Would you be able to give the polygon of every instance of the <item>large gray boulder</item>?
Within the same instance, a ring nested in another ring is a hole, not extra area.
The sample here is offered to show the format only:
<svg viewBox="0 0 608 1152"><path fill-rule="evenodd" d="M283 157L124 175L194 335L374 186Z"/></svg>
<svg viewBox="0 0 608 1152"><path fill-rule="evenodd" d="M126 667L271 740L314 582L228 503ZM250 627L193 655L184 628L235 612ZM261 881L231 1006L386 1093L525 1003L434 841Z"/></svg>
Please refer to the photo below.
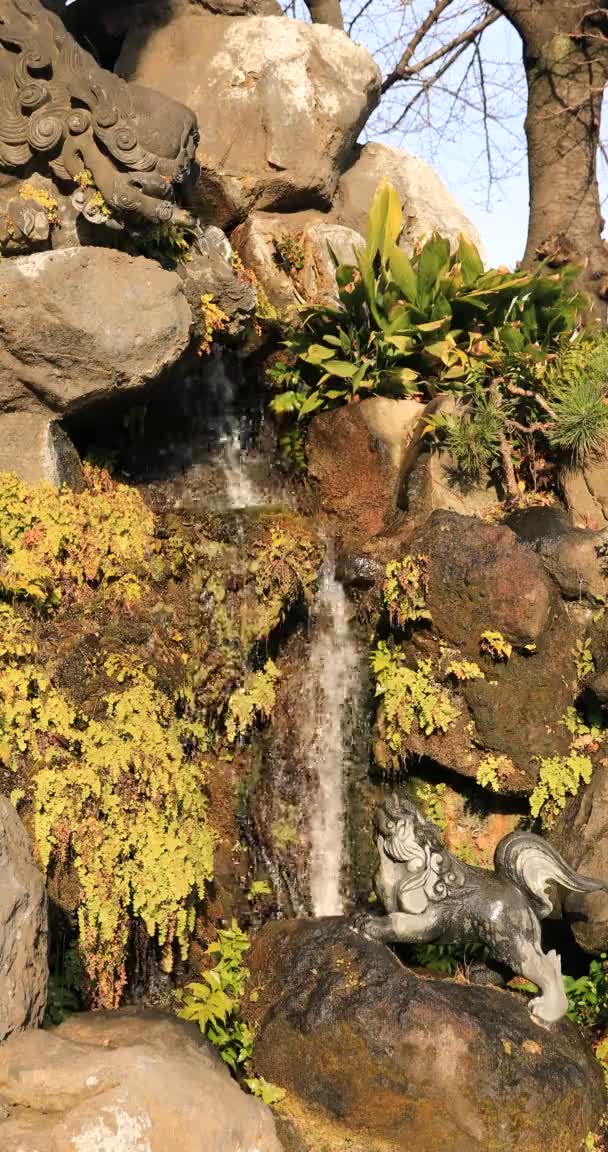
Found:
<svg viewBox="0 0 608 1152"><path fill-rule="evenodd" d="M180 357L189 344L192 317L178 276L143 257L135 258L111 249L88 247L48 251L0 262L0 412L46 408L56 413L70 414L86 405L158 380Z"/></svg>
<svg viewBox="0 0 608 1152"><path fill-rule="evenodd" d="M380 71L368 52L342 32L325 25L308 25L280 16L233 17L212 14L195 4L177 10L169 22L152 24L144 32L136 26L127 36L116 68L124 76L186 102L197 114L202 132L198 158L202 169L196 195L197 211L222 228L242 220L251 209L292 209L330 204L339 178L359 133L380 96Z"/></svg>
<svg viewBox="0 0 608 1152"><path fill-rule="evenodd" d="M4 1121L0 1120L0 1147L6 1152L237 1152L281 1152L270 1110L258 1100L242 1091L230 1076L227 1068L200 1035L198 1028L161 1013L136 1014L131 1010L111 1013L89 1013L73 1017L56 1030L15 1037L0 1049L0 1104L4 1104Z"/></svg>
<svg viewBox="0 0 608 1152"><path fill-rule="evenodd" d="M359 937L338 917L318 921L285 921L266 926L255 942L251 959L252 976L262 989L256 1010L261 1027L256 1042L256 1069L268 1079L279 1079L288 1092L281 1114L280 1136L289 1152L316 1152L326 1148L368 1152L553 1152L575 1152L598 1127L605 1100L601 1069L573 1024L565 1020L548 1032L531 1022L524 998L502 989L469 986L466 982L419 976L402 965L390 949Z"/></svg>
<svg viewBox="0 0 608 1152"><path fill-rule="evenodd" d="M435 231L449 238L455 247L460 232L479 247L480 241L477 231L438 174L423 160L407 152L377 143L368 143L359 150L350 166L341 177L336 196L333 213L337 221L359 232L366 233L369 206L378 184L386 178L393 184L400 197L405 225L400 245L411 253L416 243L427 238Z"/></svg>
<svg viewBox="0 0 608 1152"><path fill-rule="evenodd" d="M47 942L47 906L44 882L33 861L28 837L14 808L5 797L0 796L0 1043L12 1034L41 1024L46 1006L48 978Z"/></svg>

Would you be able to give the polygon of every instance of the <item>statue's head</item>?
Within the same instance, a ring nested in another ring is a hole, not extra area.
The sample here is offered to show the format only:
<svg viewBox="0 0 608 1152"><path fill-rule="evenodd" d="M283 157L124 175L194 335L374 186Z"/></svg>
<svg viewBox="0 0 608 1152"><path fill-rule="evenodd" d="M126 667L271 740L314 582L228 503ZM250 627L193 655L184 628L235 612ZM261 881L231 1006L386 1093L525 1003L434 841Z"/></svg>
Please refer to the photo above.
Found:
<svg viewBox="0 0 608 1152"><path fill-rule="evenodd" d="M423 848L428 845L434 850L444 851L435 826L424 818L412 801L393 792L376 811L375 825L380 847L394 861L403 861L411 858L413 847Z"/></svg>
<svg viewBox="0 0 608 1152"><path fill-rule="evenodd" d="M171 219L174 189L182 182L193 161L198 137L196 119L192 111L163 94L130 84L100 67L90 54L83 50L64 28L58 16L44 8L38 0L2 0L0 14L0 171L17 171L43 161L57 179L92 182L108 206L120 213L134 213L157 223Z"/></svg>

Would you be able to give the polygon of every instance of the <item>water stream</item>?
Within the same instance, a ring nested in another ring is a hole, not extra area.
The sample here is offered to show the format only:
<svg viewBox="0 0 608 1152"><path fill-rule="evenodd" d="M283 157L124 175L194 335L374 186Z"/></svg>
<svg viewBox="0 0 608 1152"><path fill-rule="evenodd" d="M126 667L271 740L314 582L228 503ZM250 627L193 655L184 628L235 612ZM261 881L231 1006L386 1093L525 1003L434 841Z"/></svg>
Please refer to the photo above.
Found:
<svg viewBox="0 0 608 1152"><path fill-rule="evenodd" d="M329 546L321 573L319 589L313 611L313 626L307 678L308 682L300 737L305 748L309 779L317 782L310 816L310 896L312 913L316 917L339 915L344 909L345 831L345 795L349 768L356 750L357 722L362 692L361 656L349 619L349 607L344 588L335 578L333 550Z"/></svg>

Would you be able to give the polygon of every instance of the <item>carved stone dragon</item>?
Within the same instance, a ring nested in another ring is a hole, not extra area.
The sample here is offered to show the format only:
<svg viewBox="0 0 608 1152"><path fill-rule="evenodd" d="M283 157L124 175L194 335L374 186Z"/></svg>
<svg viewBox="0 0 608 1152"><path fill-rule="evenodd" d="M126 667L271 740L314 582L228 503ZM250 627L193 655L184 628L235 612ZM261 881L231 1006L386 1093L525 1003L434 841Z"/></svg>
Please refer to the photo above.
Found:
<svg viewBox="0 0 608 1152"><path fill-rule="evenodd" d="M608 889L602 882L577 875L544 839L526 831L515 831L500 840L494 855L494 872L463 864L443 846L436 827L422 817L414 804L393 794L378 811L376 819L377 845L381 862L375 878L376 893L388 915L379 918L360 913L352 927L369 938L387 943L482 942L496 960L538 986L542 994L529 1002L532 1019L544 1025L555 1023L567 1012L567 1001L563 987L560 958L555 951L543 953L540 922L554 910L545 888L552 882L571 891L588 892Z"/></svg>
<svg viewBox="0 0 608 1152"><path fill-rule="evenodd" d="M107 205L119 213L134 213L151 221L169 221L173 215L173 187L183 181L193 162L198 136L196 117L188 108L157 92L127 82L104 69L69 35L58 16L44 8L38 0L0 0L0 173L23 176L46 168L59 180L74 182L87 169ZM80 207L86 216L89 198L82 189Z"/></svg>

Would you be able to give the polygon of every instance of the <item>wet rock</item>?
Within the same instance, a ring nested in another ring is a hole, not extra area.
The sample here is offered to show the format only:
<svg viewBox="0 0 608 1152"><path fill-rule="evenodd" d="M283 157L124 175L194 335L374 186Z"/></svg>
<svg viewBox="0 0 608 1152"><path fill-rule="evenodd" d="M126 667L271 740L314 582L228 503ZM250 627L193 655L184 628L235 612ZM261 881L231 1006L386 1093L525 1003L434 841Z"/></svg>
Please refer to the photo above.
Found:
<svg viewBox="0 0 608 1152"><path fill-rule="evenodd" d="M510 528L439 510L408 541L404 553L424 556L428 579L426 604L433 620L404 641L404 650L413 669L421 658L431 658L434 677L440 682L450 661L464 659L477 663L484 676L460 682L448 679L443 681L458 715L443 732L440 728L426 735L416 721L403 737L399 753L400 763L415 757L428 757L441 767L476 779L481 763L490 755L499 759L498 790L506 792L531 792L538 778L538 758L565 753L572 739L561 718L573 703L577 690L573 651L582 626L567 612L538 555L518 542ZM482 650L481 637L487 631L499 633L514 648L509 659L495 659ZM381 705L378 715L380 738L376 745L376 760L385 770L393 761L385 741L384 713Z"/></svg>
<svg viewBox="0 0 608 1152"><path fill-rule="evenodd" d="M234 252L228 239L218 227L210 226L205 229L197 245L192 248L189 261L180 265L177 270L183 285L186 298L190 305L196 326L201 317L201 296L211 295L215 304L220 308L227 318L221 333L222 341L239 341L250 327L257 307L257 295L255 287L234 265Z"/></svg>
<svg viewBox="0 0 608 1152"><path fill-rule="evenodd" d="M390 180L400 197L405 225L400 244L411 253L418 241L426 239L435 231L449 238L456 247L460 232L479 247L480 241L476 229L438 175L426 162L406 152L377 143L367 143L356 152L349 167L341 176L334 205L335 220L366 235L369 206L378 184L384 179Z"/></svg>
<svg viewBox="0 0 608 1152"><path fill-rule="evenodd" d="M33 412L11 412L0 415L0 471L16 472L25 483L32 484L47 481L58 487L65 484L79 492L85 486L80 459L73 444L58 422L51 419L46 411L41 408Z"/></svg>
<svg viewBox="0 0 608 1152"><path fill-rule="evenodd" d="M279 1133L288 1152L348 1147L360 1152L519 1152L574 1152L597 1126L605 1104L600 1068L574 1026L568 1020L547 1032L530 1021L525 1001L509 991L417 975L403 966L391 951L352 933L341 919L271 924L257 938L251 959L253 979L263 983L259 1012L261 1027L256 1043L256 1065L262 1075L288 1089Z"/></svg>
<svg viewBox="0 0 608 1152"><path fill-rule="evenodd" d="M540 555L547 570L556 582L565 598L579 600L583 598L594 600L603 599L608 592L608 581L605 574L606 563L597 552L604 543L600 535L592 531L573 527L564 511L555 507L532 507L513 512L505 522L515 533L519 540Z"/></svg>
<svg viewBox="0 0 608 1152"><path fill-rule="evenodd" d="M427 601L435 626L446 640L465 648L470 655L478 654L480 633L490 628L501 632L512 644L523 646L537 642L548 625L555 600L555 593L539 558L518 543L514 533L504 525L484 523L475 518L438 510L411 543L412 551L421 553L428 558L429 583Z"/></svg>
<svg viewBox="0 0 608 1152"><path fill-rule="evenodd" d="M12 1034L41 1024L46 1006L48 977L47 944L47 906L44 882L33 861L28 836L12 804L0 795L0 1043Z"/></svg>
<svg viewBox="0 0 608 1152"><path fill-rule="evenodd" d="M499 506L499 496L496 488L489 478L474 482L465 482L449 453L443 450L423 450L417 456L412 468L404 479L399 502L408 511L408 517L419 523L423 523L434 510L452 511L467 516L485 517Z"/></svg>
<svg viewBox="0 0 608 1152"><path fill-rule="evenodd" d="M51 1032L43 1031L13 1038L0 1049L0 1092L6 1119L0 1119L0 1136L3 1152L93 1152L235 1152L282 1152L269 1108L237 1087L224 1064L203 1039L197 1027L156 1012L136 1014L131 1009L120 1012L78 1015Z"/></svg>
<svg viewBox="0 0 608 1152"><path fill-rule="evenodd" d="M69 414L87 405L159 380L189 345L192 317L177 275L144 258L134 258L117 251L99 248L69 248L58 251L44 252L0 262L0 412L39 409L42 404L55 413Z"/></svg>
<svg viewBox="0 0 608 1152"><path fill-rule="evenodd" d="M246 19L211 14L193 3L178 11L170 22L128 32L117 67L121 74L186 102L200 118L202 141L198 156L201 170L195 197L196 211L205 219L224 228L243 220L252 208L289 210L330 205L344 163L379 96L380 73L371 56L344 33L322 24L308 25L280 16L252 16Z"/></svg>
<svg viewBox="0 0 608 1152"><path fill-rule="evenodd" d="M551 834L551 840L569 863L579 872L608 883L608 764L604 758L596 759L591 782L574 797L570 799ZM588 952L599 953L608 949L608 893L563 893L563 914L569 921L578 944Z"/></svg>
<svg viewBox="0 0 608 1152"><path fill-rule="evenodd" d="M232 240L246 266L254 272L273 306L283 313L294 312L302 303L315 304L329 300L335 303L337 296L335 268L328 249L328 244L342 263L355 264L355 249L366 247L361 235L332 221L319 212L309 211L295 213L280 213L254 212L233 233Z"/></svg>
<svg viewBox="0 0 608 1152"><path fill-rule="evenodd" d="M379 533L393 521L398 514L397 501L404 457L419 428L424 406L416 401L375 397L356 404L321 413L312 420L307 436L306 449L309 472L318 482L322 507L339 519L346 534L359 535L364 539Z"/></svg>

